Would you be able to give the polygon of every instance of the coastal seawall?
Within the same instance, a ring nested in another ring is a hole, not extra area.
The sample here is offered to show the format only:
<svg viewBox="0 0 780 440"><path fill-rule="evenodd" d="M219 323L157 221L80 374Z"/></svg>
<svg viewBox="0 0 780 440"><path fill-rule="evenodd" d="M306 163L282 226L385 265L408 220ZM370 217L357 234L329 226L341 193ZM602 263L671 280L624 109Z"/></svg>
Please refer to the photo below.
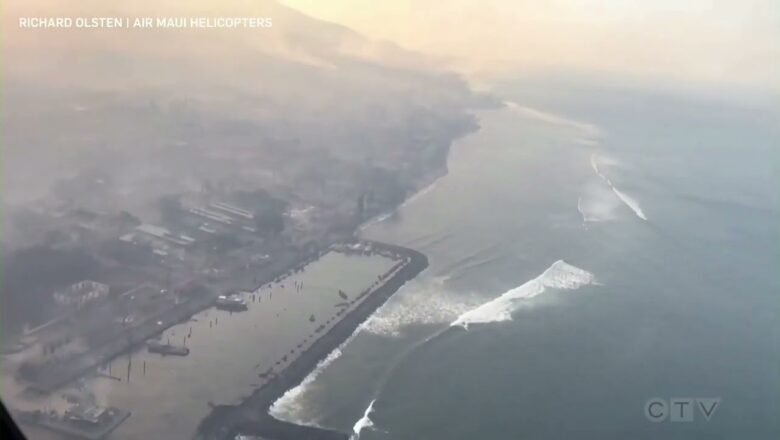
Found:
<svg viewBox="0 0 780 440"><path fill-rule="evenodd" d="M408 281L414 278L428 266L428 260L425 255L412 249L384 243L360 240L364 243L368 243L376 250L395 254L408 261L378 287L298 357L273 380L257 390L237 406L223 405L215 406L210 414L199 424L197 437L201 439L231 439L237 434L255 435L274 440L345 440L349 438L348 434L330 430L292 424L275 419L267 413L271 405L287 391L301 383L317 364L342 343L372 314Z"/></svg>

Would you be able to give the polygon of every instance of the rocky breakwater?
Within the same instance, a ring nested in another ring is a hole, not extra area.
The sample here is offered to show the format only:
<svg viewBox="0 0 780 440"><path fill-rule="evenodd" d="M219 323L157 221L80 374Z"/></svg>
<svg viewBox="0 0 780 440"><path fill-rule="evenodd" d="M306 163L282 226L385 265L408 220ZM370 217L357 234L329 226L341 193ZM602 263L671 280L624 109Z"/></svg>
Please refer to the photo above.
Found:
<svg viewBox="0 0 780 440"><path fill-rule="evenodd" d="M366 293L366 297L353 309L303 352L272 380L257 390L237 406L223 405L215 406L210 414L198 426L198 438L206 440L223 440L232 439L238 434L250 435L275 440L348 440L349 434L331 430L292 424L275 419L268 414L270 406L288 390L296 386L326 357L353 333L359 325L363 322L408 281L414 278L428 266L428 260L425 255L412 249L384 243L361 240L355 248L390 256L398 259L400 266L384 279L382 284Z"/></svg>

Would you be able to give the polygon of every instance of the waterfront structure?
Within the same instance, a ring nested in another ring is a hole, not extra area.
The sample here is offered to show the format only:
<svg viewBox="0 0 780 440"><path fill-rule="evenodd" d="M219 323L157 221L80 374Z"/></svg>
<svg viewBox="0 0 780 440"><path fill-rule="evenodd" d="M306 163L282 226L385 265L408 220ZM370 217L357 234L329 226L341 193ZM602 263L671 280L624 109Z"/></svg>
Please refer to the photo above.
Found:
<svg viewBox="0 0 780 440"><path fill-rule="evenodd" d="M194 238L184 235L178 235L174 234L166 228L150 224L145 223L136 227L135 231L153 238L181 246L188 246L193 244L195 240Z"/></svg>
<svg viewBox="0 0 780 440"><path fill-rule="evenodd" d="M162 354L163 356L167 355L182 356L187 356L190 351L187 347L182 346L178 346L170 344L164 344L157 342L148 342L147 345L148 352Z"/></svg>
<svg viewBox="0 0 780 440"><path fill-rule="evenodd" d="M72 437L93 440L105 438L132 414L128 411L112 407L103 407L92 405L76 404L68 408L61 416L53 411L46 412L40 411L15 411L16 420L22 423L38 426Z"/></svg>
<svg viewBox="0 0 780 440"><path fill-rule="evenodd" d="M102 299L107 297L109 292L109 286L101 283L89 280L83 280L61 290L54 292L53 296L55 301L59 304L64 305L80 307L88 303Z"/></svg>
<svg viewBox="0 0 780 440"><path fill-rule="evenodd" d="M231 227L238 228L245 231L253 233L257 232L255 225L255 214L247 210L225 202L218 201L209 203L208 206L195 206L188 209L189 213L207 221L197 229L210 234L217 232L214 226Z"/></svg>
<svg viewBox="0 0 780 440"><path fill-rule="evenodd" d="M232 216L237 216L243 219L254 222L255 218L254 214L246 210L227 203L221 202L214 202L209 205L213 208L224 212Z"/></svg>
<svg viewBox="0 0 780 440"><path fill-rule="evenodd" d="M233 311L243 311L248 309L248 307L244 300L235 295L220 295L215 302L216 308L224 310Z"/></svg>

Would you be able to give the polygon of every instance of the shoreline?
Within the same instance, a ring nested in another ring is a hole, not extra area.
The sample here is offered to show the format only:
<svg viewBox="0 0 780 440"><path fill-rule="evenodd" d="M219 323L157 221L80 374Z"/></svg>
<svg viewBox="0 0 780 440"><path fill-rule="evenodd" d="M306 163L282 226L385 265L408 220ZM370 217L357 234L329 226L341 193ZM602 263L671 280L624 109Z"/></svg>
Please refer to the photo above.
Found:
<svg viewBox="0 0 780 440"><path fill-rule="evenodd" d="M396 254L409 260L371 294L316 341L273 380L255 391L238 405L223 405L215 406L207 417L202 420L197 429L197 438L206 440L219 439L232 439L236 434L261 435L280 440L306 439L317 440L345 440L349 438L349 434L326 429L304 426L277 420L268 413L271 406L289 390L301 383L316 367L319 363L351 336L360 325L408 281L414 278L428 266L428 259L424 254L409 248L366 240L360 242L369 243L376 249Z"/></svg>
<svg viewBox="0 0 780 440"><path fill-rule="evenodd" d="M376 247L394 251L409 258L409 262L399 270L355 309L349 313L272 381L255 391L238 405L215 405L210 413L197 427L197 440L232 440L238 434L261 436L275 440L351 440L351 434L325 428L306 426L280 420L269 414L274 403L290 390L301 384L318 365L350 338L367 319L407 282L413 279L428 267L428 257L422 253L407 247L360 238L361 233L370 227L397 214L402 207L434 188L438 182L449 174L448 161L450 151L457 139L480 130L482 126L478 124L475 128L458 136L449 143L445 162L421 179L422 185L392 209L378 214L354 226L352 240L369 243Z"/></svg>
<svg viewBox="0 0 780 440"><path fill-rule="evenodd" d="M365 230L376 224L380 223L397 214L399 210L409 203L433 189L440 180L448 175L449 172L446 163L441 168L431 173L421 180L422 183L417 190L412 193L399 204L388 211L382 212L366 220L357 226L354 235L356 237Z"/></svg>
<svg viewBox="0 0 780 440"><path fill-rule="evenodd" d="M287 276L319 258L338 243L368 243L377 251L393 254L403 261L394 273L384 280L373 291L363 293L364 299L295 359L276 376L236 404L216 405L209 403L211 410L197 425L195 437L213 439L233 438L236 433L261 435L279 440L289 439L348 440L349 434L321 428L299 425L274 418L270 413L271 406L287 392L302 383L328 355L350 340L361 325L401 287L428 267L427 257L418 251L400 246L360 238L361 233L373 225L397 214L401 208L431 190L449 171L446 162L432 169L417 181L417 190L407 195L405 199L390 210L376 215L352 226L352 232L338 234L326 243L309 250L302 255L285 254L273 265L264 269L266 275L259 277L245 273L209 284L208 292L164 311L154 318L162 318L157 324L126 339L110 343L94 349L74 365L38 384L42 391L53 391L79 377L85 377L85 372L125 352L133 352L148 339L210 307L218 294L226 290L251 292ZM478 125L476 130L471 130L459 137L480 129ZM447 147L452 149L453 142Z"/></svg>

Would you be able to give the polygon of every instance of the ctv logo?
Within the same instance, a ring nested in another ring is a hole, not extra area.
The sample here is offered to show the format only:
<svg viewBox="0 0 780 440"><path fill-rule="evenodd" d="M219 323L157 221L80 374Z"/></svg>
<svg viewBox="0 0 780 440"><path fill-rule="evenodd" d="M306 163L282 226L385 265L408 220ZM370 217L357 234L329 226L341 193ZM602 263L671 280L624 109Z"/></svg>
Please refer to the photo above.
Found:
<svg viewBox="0 0 780 440"><path fill-rule="evenodd" d="M667 420L671 422L692 422L695 420L697 411L706 421L709 421L721 403L721 398L700 398L674 398L668 399L654 398L647 401L644 408L645 417L652 422L663 422Z"/></svg>

